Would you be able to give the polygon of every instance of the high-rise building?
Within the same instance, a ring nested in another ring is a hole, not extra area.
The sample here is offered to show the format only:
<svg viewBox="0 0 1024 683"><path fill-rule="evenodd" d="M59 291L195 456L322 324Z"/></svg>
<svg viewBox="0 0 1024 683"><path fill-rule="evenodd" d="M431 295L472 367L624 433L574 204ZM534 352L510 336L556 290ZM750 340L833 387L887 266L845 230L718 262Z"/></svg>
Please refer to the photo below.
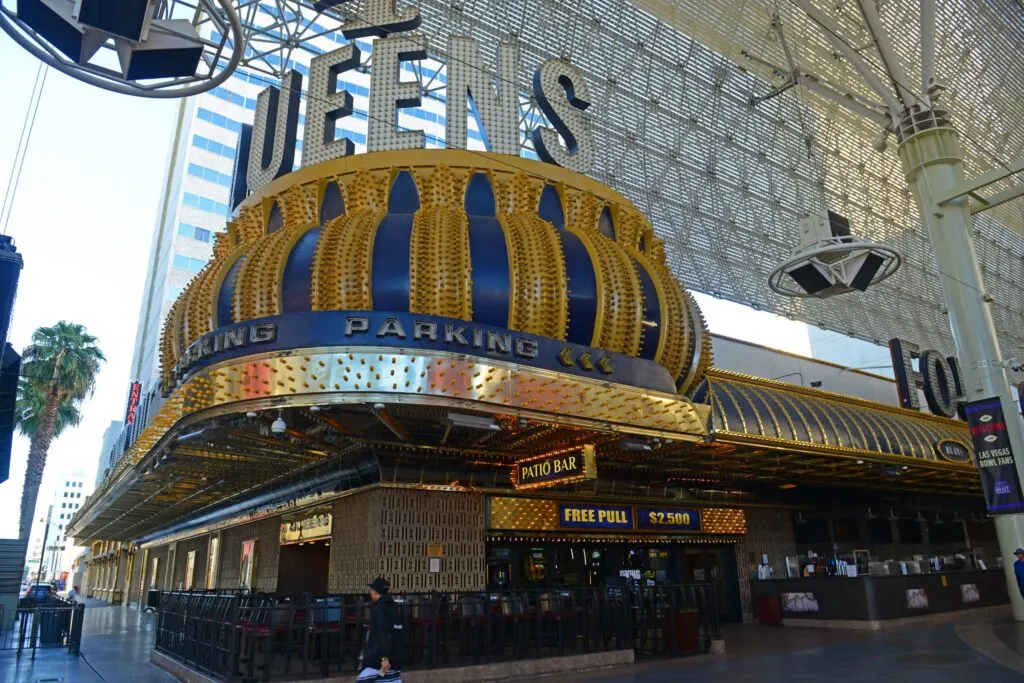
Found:
<svg viewBox="0 0 1024 683"><path fill-rule="evenodd" d="M42 574L43 580L58 578L61 572L68 569L81 548L70 544L72 540L66 534L67 525L76 512L80 509L88 494L86 487L86 474L80 470L59 475L49 509L48 531L45 524L36 524L33 529L35 540L30 546L29 560L42 558ZM32 563L32 572L38 572L39 566ZM45 549L41 544L45 535Z"/></svg>
<svg viewBox="0 0 1024 683"><path fill-rule="evenodd" d="M150 256L132 366L133 379L142 382L145 401L158 400L159 355L158 338L172 303L210 258L214 235L223 229L232 209L229 196L238 136L243 124L253 124L258 94L268 86L280 83L267 75L239 68L225 84L180 104ZM370 78L368 67L343 72L337 84L353 97L353 114L338 120L336 138L346 137L353 142L356 153L365 152ZM400 128L424 131L427 147L444 147L445 103L443 95L431 92L423 96L421 107L401 109L396 123ZM294 51L288 66L308 78L311 58L349 43L338 30L304 42L301 49ZM419 67L403 64L404 77L444 82L440 64L427 59ZM295 163L300 164L307 94L303 91ZM469 147L483 149L482 136L472 119L468 126ZM372 42L360 39L355 41L364 61L372 54ZM143 422L156 412L144 406L142 413ZM276 65L280 63L273 53L265 58ZM272 7L261 5L261 13L272 12Z"/></svg>
<svg viewBox="0 0 1024 683"><path fill-rule="evenodd" d="M99 455L95 480L95 486L99 486L106 473L113 465L119 457L120 453L115 452L115 448L118 444L124 424L119 421L111 421L110 424L104 432L102 444Z"/></svg>

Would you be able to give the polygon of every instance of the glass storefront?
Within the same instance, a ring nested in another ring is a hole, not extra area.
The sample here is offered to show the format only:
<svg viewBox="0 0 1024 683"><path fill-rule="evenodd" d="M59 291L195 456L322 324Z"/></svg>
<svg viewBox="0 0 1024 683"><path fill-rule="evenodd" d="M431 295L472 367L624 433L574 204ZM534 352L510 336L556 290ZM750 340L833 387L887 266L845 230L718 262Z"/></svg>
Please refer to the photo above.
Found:
<svg viewBox="0 0 1024 683"><path fill-rule="evenodd" d="M622 542L605 542L597 538L590 542L556 542L548 541L490 542L487 549L488 563L488 589L547 589L563 587L590 587L631 583L643 585L667 585L687 583L709 583L713 585L720 618L724 621L741 621L738 575L733 545L633 544Z"/></svg>

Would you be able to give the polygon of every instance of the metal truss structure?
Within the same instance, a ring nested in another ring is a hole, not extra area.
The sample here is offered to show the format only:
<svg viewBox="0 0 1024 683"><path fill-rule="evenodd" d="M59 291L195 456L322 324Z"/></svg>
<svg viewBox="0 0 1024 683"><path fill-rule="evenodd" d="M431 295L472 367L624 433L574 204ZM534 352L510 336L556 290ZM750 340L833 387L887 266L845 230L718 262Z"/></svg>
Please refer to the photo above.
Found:
<svg viewBox="0 0 1024 683"><path fill-rule="evenodd" d="M242 57L245 30L230 0L136 0L117 5L90 0L0 0L0 28L22 47L52 68L89 84L118 93L154 98L177 98L190 96L212 89L229 78Z"/></svg>
<svg viewBox="0 0 1024 683"><path fill-rule="evenodd" d="M587 112L595 131L598 158L590 174L625 194L650 216L658 236L665 240L671 268L687 287L880 344L898 335L950 353L954 351L931 250L894 150L884 148L892 124L850 62L858 58L876 66L881 61L856 3L815 0L461 0L398 2L399 13L418 7L431 53L443 63L448 35L473 36L492 55L500 39L520 42L521 128L532 127L543 118L525 88L535 69L552 55L568 58L584 73L593 101ZM967 176L976 176L1024 155L1024 109L1020 84L1024 82L1024 25L1019 4L960 0L936 3L937 64L928 66L940 79L912 92L933 89L963 136L967 147ZM844 297L842 303L781 297L767 285L770 274L798 242L796 223L804 213L829 209L845 216L864 239L891 246L905 256L903 270L869 292ZM365 22L366 2L246 0L234 4L244 27L246 48L239 68L274 81L291 65L295 52L327 36L339 42L342 24ZM996 328L1008 356L1024 344L1024 301L1017 295L1024 278L1024 205L1016 201L974 215L975 242L992 305ZM921 12L918 0L890 0L877 4L886 26L908 28L893 35L896 51L908 65L916 63ZM439 96L444 89L443 69L418 72L425 91ZM807 8L827 19L849 50L840 55ZM1008 186L996 183L989 190L1006 193ZM917 82L919 73L900 74Z"/></svg>
<svg viewBox="0 0 1024 683"><path fill-rule="evenodd" d="M697 0L468 1L424 0L417 2L431 52L443 63L448 35L473 35L491 55L500 39L520 41L520 88L544 60L556 55L568 58L584 72L594 102L588 110L597 140L597 160L591 175L619 190L645 210L668 248L670 266L687 287L880 344L894 336L916 339L950 353L953 347L930 246L892 146L885 150L887 114L871 107L872 95L848 60L838 54L802 8L780 0ZM963 0L937 4L937 86L943 105L967 140L967 175L975 176L1024 153L1020 84L1024 82L1024 26L1017 5ZM906 256L903 270L869 292L844 297L842 306L812 299L793 300L773 293L766 281L799 240L795 224L804 213L827 209L845 215L865 239L891 246ZM975 215L975 239L999 336L1011 356L1024 340L1024 304L1016 294L1024 274L1024 208L1018 201ZM278 20L250 33L243 67L277 78L291 51L310 36L327 35L363 17L364 2L343 3L317 15L309 4L277 1ZM844 39L865 61L878 63L856 7L814 0L813 7L841 28ZM917 0L892 0L880 6L886 25L909 27L894 37L897 51L914 64L920 12ZM869 118L857 116L816 87L814 80L861 103ZM543 120L535 101L524 91L520 117L523 129ZM426 92L442 93L445 79L431 69L420 78ZM255 1L238 6L244 20L248 6L260 7ZM804 88L789 88L796 77Z"/></svg>

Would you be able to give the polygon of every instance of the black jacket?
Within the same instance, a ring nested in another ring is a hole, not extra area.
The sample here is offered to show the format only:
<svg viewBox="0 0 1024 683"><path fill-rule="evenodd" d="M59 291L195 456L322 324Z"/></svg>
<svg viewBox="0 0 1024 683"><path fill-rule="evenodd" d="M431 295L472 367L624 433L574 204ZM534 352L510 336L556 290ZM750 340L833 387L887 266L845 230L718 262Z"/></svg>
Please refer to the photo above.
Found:
<svg viewBox="0 0 1024 683"><path fill-rule="evenodd" d="M388 657L392 669L398 669L401 663L404 652L404 640L401 620L398 613L397 604L389 597L383 596L371 607L370 627L364 651L363 667L379 668L382 657Z"/></svg>

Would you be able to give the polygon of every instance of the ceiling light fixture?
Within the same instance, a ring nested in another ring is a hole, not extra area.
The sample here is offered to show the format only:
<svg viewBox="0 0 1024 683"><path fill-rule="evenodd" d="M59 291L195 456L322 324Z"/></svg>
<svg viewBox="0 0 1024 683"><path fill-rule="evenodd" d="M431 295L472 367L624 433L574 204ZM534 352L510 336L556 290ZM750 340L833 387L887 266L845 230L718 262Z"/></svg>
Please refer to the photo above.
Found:
<svg viewBox="0 0 1024 683"><path fill-rule="evenodd" d="M622 450L636 452L650 452L653 450L650 444L646 442L633 439L623 439L617 442L618 447Z"/></svg>
<svg viewBox="0 0 1024 683"><path fill-rule="evenodd" d="M442 420L442 424L449 424L456 427L497 431L501 431L501 426L489 417L457 413L449 413Z"/></svg>

